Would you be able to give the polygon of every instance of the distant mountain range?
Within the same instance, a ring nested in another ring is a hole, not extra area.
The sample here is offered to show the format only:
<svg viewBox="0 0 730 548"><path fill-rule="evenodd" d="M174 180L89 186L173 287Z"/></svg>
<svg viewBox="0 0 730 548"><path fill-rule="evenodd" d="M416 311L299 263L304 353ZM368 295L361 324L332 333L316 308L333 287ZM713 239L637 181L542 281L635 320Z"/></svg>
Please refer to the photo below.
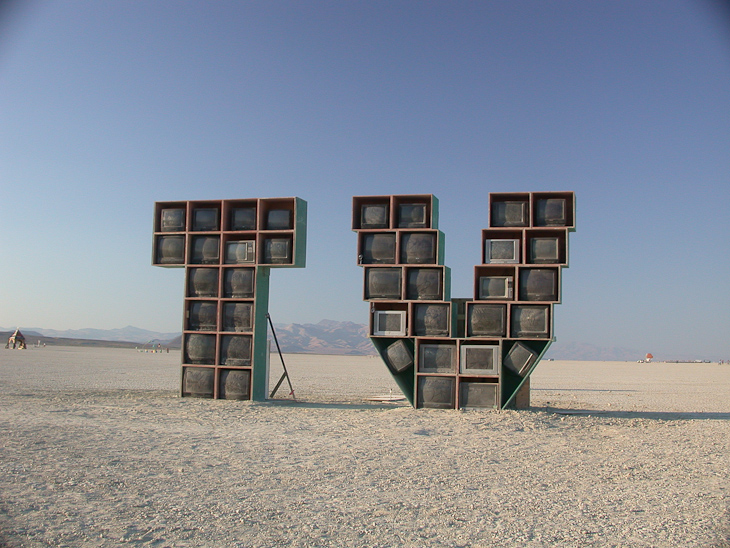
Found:
<svg viewBox="0 0 730 548"><path fill-rule="evenodd" d="M337 354L346 355L375 355L374 347L368 337L368 326L351 322L342 322L330 320L323 320L315 324L275 324L276 333L282 352L290 353ZM104 330L95 329L61 330L20 327L30 347L41 340L41 344L130 347L159 344L168 348L181 348L181 333L170 333L156 332L128 326L120 329ZM635 361L645 357L645 351L616 347L606 348L588 344L576 343L562 343L558 340L550 348L544 357L561 360L602 361ZM656 359L706 359L706 356L662 356L656 355ZM6 339L15 329L0 328L0 338ZM270 335L274 352L273 339Z"/></svg>

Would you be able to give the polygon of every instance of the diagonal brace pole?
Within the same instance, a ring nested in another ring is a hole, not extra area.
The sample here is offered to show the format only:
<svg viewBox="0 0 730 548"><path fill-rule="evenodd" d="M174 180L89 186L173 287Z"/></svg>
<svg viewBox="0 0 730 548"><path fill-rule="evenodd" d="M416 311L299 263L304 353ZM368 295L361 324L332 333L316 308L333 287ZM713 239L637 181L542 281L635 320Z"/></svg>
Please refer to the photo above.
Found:
<svg viewBox="0 0 730 548"><path fill-rule="evenodd" d="M276 345L277 350L281 360L284 372L272 391L269 397L273 398L275 394L286 377L290 390L289 396L290 394L295 401L296 399L295 394L291 382L284 360L272 321L269 313L266 314Z"/></svg>

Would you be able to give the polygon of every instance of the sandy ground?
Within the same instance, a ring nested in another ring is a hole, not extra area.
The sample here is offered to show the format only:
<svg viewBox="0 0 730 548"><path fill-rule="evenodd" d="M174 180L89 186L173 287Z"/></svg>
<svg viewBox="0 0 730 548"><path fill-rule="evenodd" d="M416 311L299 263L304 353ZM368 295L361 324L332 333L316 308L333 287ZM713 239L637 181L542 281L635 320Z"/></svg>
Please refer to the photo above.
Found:
<svg viewBox="0 0 730 548"><path fill-rule="evenodd" d="M178 399L179 354L145 354L130 350L51 347L24 351L0 350L0 547L105 547L128 546L181 547L624 547L730 547L730 366L713 364L642 364L611 362L542 362L532 378L532 409L528 411L461 411L415 410L402 403L374 403L368 398L399 391L376 358L285 355L297 398L264 403ZM272 386L282 373L274 358Z"/></svg>

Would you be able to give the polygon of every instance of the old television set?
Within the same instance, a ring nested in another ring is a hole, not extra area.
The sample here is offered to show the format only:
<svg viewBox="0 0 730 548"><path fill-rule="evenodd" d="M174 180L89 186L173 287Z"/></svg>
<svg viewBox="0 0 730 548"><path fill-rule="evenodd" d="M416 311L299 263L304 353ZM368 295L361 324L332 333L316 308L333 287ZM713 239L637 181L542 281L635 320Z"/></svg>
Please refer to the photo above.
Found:
<svg viewBox="0 0 730 548"><path fill-rule="evenodd" d="M417 381L417 407L422 408L455 409L455 387L456 379L452 377L428 376L418 376Z"/></svg>
<svg viewBox="0 0 730 548"><path fill-rule="evenodd" d="M213 398L214 394L214 387L215 371L213 368L191 367L184 367L182 375L182 393L183 397Z"/></svg>
<svg viewBox="0 0 730 548"><path fill-rule="evenodd" d="M211 365L215 364L216 352L216 336L213 334L200 334L194 333L185 335L184 350L184 357L185 363L194 364Z"/></svg>
<svg viewBox="0 0 730 548"><path fill-rule="evenodd" d="M223 293L225 298L253 298L255 293L255 268L225 268Z"/></svg>
<svg viewBox="0 0 730 548"><path fill-rule="evenodd" d="M190 268L188 271L188 296L195 297L218 297L218 268Z"/></svg>
<svg viewBox="0 0 730 548"><path fill-rule="evenodd" d="M188 329L194 331L215 331L217 328L217 303L214 301L192 301L188 303Z"/></svg>
<svg viewBox="0 0 730 548"><path fill-rule="evenodd" d="M537 226L566 226L568 222L567 215L567 203L565 198L546 198L537 200L535 206L535 220Z"/></svg>
<svg viewBox="0 0 730 548"><path fill-rule="evenodd" d="M174 236L159 236L156 241L157 246L155 259L157 264L167 265L178 264L184 264L185 260L185 236L179 235Z"/></svg>
<svg viewBox="0 0 730 548"><path fill-rule="evenodd" d="M396 233L365 233L362 237L361 262L364 264L396 264Z"/></svg>
<svg viewBox="0 0 730 548"><path fill-rule="evenodd" d="M185 231L185 209L179 208L168 208L166 209L162 209L160 213L161 216L160 221L160 230L164 232L178 232Z"/></svg>
<svg viewBox="0 0 730 548"><path fill-rule="evenodd" d="M386 204L363 204L361 207L361 217L360 228L365 229L372 229L389 228L389 206Z"/></svg>
<svg viewBox="0 0 730 548"><path fill-rule="evenodd" d="M195 208L193 211L192 230L195 231L218 231L218 208Z"/></svg>
<svg viewBox="0 0 730 548"><path fill-rule="evenodd" d="M519 375L524 376L532 365L537 361L538 354L522 342L517 341L507 353L504 358L503 364L506 368Z"/></svg>
<svg viewBox="0 0 730 548"><path fill-rule="evenodd" d="M420 232L418 233L406 233L402 234L401 243L401 262L407 264L436 264L436 234L432 232Z"/></svg>
<svg viewBox="0 0 730 548"><path fill-rule="evenodd" d="M401 284L402 268L365 268L365 300L379 299L400 300L401 296Z"/></svg>
<svg viewBox="0 0 730 548"><path fill-rule="evenodd" d="M502 337L506 336L507 305L501 304L495 304L473 303L468 306L467 321L467 332L468 336L481 337Z"/></svg>
<svg viewBox="0 0 730 548"><path fill-rule="evenodd" d="M456 347L454 344L442 343L427 343L418 345L418 371L425 373L456 373Z"/></svg>
<svg viewBox="0 0 730 548"><path fill-rule="evenodd" d="M498 299L505 300L513 299L514 277L507 275L489 275L479 277L478 294L478 298L482 300Z"/></svg>
<svg viewBox="0 0 730 548"><path fill-rule="evenodd" d="M495 376L499 375L499 369L501 361L500 345L496 344L487 344L481 345L467 344L463 344L460 349L460 373L463 375L491 375Z"/></svg>
<svg viewBox="0 0 730 548"><path fill-rule="evenodd" d="M250 400L250 384L251 372L248 370L227 370L223 369L220 374L219 395L221 399L236 400Z"/></svg>
<svg viewBox="0 0 730 548"><path fill-rule="evenodd" d="M406 336L407 328L406 311L394 310L373 310L373 335L378 336L388 336L399 337Z"/></svg>
<svg viewBox="0 0 730 548"><path fill-rule="evenodd" d="M407 272L407 279L406 298L409 300L443 300L442 281L442 270L437 268L410 268Z"/></svg>
<svg viewBox="0 0 730 548"><path fill-rule="evenodd" d="M495 383L479 382L469 381L460 383L460 408L499 408L499 385Z"/></svg>
<svg viewBox="0 0 730 548"><path fill-rule="evenodd" d="M558 295L558 272L557 268L525 268L520 270L519 277L519 300L524 301L543 301L556 302L559 300Z"/></svg>
<svg viewBox="0 0 730 548"><path fill-rule="evenodd" d="M426 336L445 337L449 336L450 330L450 305L447 303L419 303L414 305L414 334L417 336Z"/></svg>
<svg viewBox="0 0 730 548"><path fill-rule="evenodd" d="M398 228L429 228L429 224L427 214L427 205L424 203L401 203L398 208Z"/></svg>
<svg viewBox="0 0 730 548"><path fill-rule="evenodd" d="M393 374L397 374L401 373L414 365L414 361L412 351L406 343L404 339L399 339L386 347L383 353L386 364Z"/></svg>
<svg viewBox="0 0 730 548"><path fill-rule="evenodd" d="M266 223L266 230L288 230L293 228L292 220L292 211L288 209L272 209L267 212Z"/></svg>
<svg viewBox="0 0 730 548"><path fill-rule="evenodd" d="M511 333L513 338L549 338L550 334L550 330L549 305L516 305L512 307L511 320Z"/></svg>
<svg viewBox="0 0 730 548"><path fill-rule="evenodd" d="M230 209L230 221L229 228L233 231L239 231L256 230L257 226L256 221L256 207L239 207Z"/></svg>
<svg viewBox="0 0 730 548"><path fill-rule="evenodd" d="M252 337L249 335L225 335L221 337L221 363L230 366L251 366L252 346Z"/></svg>
<svg viewBox="0 0 730 548"><path fill-rule="evenodd" d="M496 227L523 227L528 226L529 217L528 210L528 204L524 201L500 201L492 203L492 209L491 226Z"/></svg>
<svg viewBox="0 0 730 548"><path fill-rule="evenodd" d="M536 264L554 264L560 262L560 239L556 236L543 236L539 237L534 237L530 238L529 242L530 262Z"/></svg>
<svg viewBox="0 0 730 548"><path fill-rule="evenodd" d="M223 306L223 331L232 332L250 332L253 327L253 313L254 305L250 302L225 302Z"/></svg>
<svg viewBox="0 0 730 548"><path fill-rule="evenodd" d="M241 240L239 241L230 241L226 242L225 253L225 264L243 264L256 263L255 240Z"/></svg>
<svg viewBox="0 0 730 548"><path fill-rule="evenodd" d="M216 236L197 236L192 238L191 262L195 264L219 264L220 260L220 238Z"/></svg>
<svg viewBox="0 0 730 548"><path fill-rule="evenodd" d="M485 239L485 263L492 264L511 264L520 262L520 239Z"/></svg>
<svg viewBox="0 0 730 548"><path fill-rule="evenodd" d="M291 238L267 238L264 242L264 262L267 264L288 264L292 263L292 242Z"/></svg>

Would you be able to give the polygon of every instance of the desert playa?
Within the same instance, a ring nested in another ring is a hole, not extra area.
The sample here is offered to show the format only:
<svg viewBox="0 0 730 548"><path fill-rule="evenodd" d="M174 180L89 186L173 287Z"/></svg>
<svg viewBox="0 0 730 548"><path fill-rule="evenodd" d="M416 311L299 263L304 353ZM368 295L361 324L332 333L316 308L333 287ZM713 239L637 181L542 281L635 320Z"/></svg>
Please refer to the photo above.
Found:
<svg viewBox="0 0 730 548"><path fill-rule="evenodd" d="M376 402L372 397L399 393L379 359L367 357L285 355L297 401L281 388L276 401L264 403L178 398L179 353L145 354L133 350L51 347L0 351L0 547L106 547L129 546L177 547L728 547L730 539L730 365L543 361L532 378L532 408L527 411L453 411L412 409L404 401ZM272 386L282 372L277 358L272 356Z"/></svg>

